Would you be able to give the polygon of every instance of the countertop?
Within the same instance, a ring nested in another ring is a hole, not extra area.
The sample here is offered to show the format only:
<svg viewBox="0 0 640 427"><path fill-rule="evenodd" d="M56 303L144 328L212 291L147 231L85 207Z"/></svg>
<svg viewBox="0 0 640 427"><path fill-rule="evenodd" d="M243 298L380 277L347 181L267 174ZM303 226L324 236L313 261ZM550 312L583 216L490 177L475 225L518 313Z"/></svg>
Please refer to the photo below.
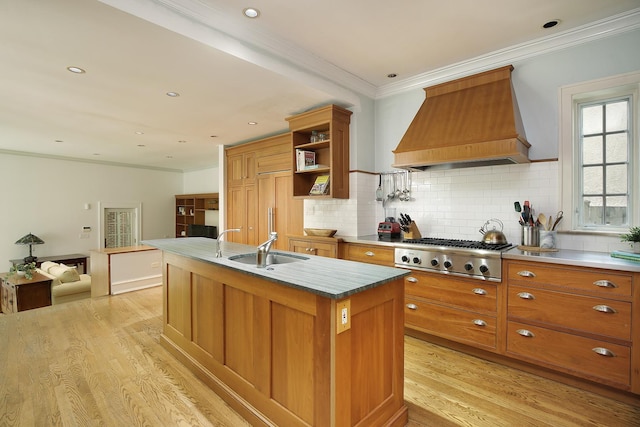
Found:
<svg viewBox="0 0 640 427"><path fill-rule="evenodd" d="M94 250L90 252L102 253L111 255L114 254L127 253L145 251L154 250L157 248L143 245L138 245L134 246L123 247L111 248L106 248Z"/></svg>
<svg viewBox="0 0 640 427"><path fill-rule="evenodd" d="M230 268L251 275L333 299L340 299L375 287L410 274L407 270L376 265L278 250L272 250L271 253L283 253L309 259L291 263L270 265L266 268L258 268L254 265L249 265L229 260L229 256L251 253L256 254L256 247L224 241L220 242L223 256L219 258L215 257L215 240L201 237L182 238L147 240L142 243L162 250L193 259Z"/></svg>
<svg viewBox="0 0 640 427"><path fill-rule="evenodd" d="M508 251L502 253L502 259L508 259L548 263L572 266L589 267L631 272L640 272L640 262L622 259L613 257L607 252L602 252L584 251L560 249L555 252L543 252L523 251L518 249L517 245ZM341 238L344 242L351 243L374 244L382 246L393 247L402 246L402 239L398 238L389 240L379 240L376 234L367 236L334 236Z"/></svg>

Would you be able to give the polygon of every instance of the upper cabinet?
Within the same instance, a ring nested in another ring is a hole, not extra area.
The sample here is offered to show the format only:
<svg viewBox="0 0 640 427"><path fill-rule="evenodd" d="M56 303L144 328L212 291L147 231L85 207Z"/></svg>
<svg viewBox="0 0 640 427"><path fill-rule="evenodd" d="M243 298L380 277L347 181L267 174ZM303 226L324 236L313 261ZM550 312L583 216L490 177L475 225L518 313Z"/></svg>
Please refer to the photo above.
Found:
<svg viewBox="0 0 640 427"><path fill-rule="evenodd" d="M235 186L255 183L256 173L256 156L254 152L240 152L236 154L228 154L227 159L227 185L231 186Z"/></svg>
<svg viewBox="0 0 640 427"><path fill-rule="evenodd" d="M293 151L292 155L293 185L293 196L299 198L303 197L312 198L349 198L349 125L352 112L335 105L331 105L287 118L292 135ZM329 189L322 195L309 195L317 177L329 176ZM298 167L298 149L312 153L313 165L307 168Z"/></svg>

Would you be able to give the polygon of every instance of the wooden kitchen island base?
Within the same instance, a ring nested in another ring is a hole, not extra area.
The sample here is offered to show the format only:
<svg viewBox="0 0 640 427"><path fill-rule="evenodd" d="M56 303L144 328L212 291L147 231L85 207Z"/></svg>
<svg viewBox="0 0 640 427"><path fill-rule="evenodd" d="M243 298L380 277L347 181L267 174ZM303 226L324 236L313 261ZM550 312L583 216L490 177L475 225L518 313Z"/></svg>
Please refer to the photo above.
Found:
<svg viewBox="0 0 640 427"><path fill-rule="evenodd" d="M409 416L403 398L404 361L403 279L399 278L338 300L281 284L233 269L164 252L163 332L161 343L253 425L304 426L405 426ZM343 323L339 317L347 307L347 329L338 332Z"/></svg>

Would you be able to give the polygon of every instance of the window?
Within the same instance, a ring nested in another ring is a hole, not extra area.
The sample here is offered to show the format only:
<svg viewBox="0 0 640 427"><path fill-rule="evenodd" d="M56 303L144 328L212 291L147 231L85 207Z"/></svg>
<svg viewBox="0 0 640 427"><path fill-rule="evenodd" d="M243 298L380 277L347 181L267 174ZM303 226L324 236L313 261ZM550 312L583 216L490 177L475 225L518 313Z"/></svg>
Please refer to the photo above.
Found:
<svg viewBox="0 0 640 427"><path fill-rule="evenodd" d="M579 159L579 185L576 192L578 213L578 227L628 227L631 194L628 190L634 186L629 182L630 160L630 125L631 97L627 96L623 98L577 104L576 112L578 120L577 142L574 146L577 151L575 158Z"/></svg>
<svg viewBox="0 0 640 427"><path fill-rule="evenodd" d="M627 231L629 227L640 223L640 185L638 181L638 171L640 164L637 127L638 123L638 88L640 81L640 72L561 88L561 104L560 121L561 125L560 158L562 209L565 213L565 227L573 231L618 233Z"/></svg>

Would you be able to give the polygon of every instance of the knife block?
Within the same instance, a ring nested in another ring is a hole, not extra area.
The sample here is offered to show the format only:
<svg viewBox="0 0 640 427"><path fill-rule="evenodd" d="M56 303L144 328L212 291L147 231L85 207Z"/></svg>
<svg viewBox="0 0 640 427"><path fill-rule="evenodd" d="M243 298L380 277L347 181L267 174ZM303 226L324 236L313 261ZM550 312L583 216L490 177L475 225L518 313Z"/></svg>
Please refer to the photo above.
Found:
<svg viewBox="0 0 640 427"><path fill-rule="evenodd" d="M407 239L418 239L422 237L420 232L415 222L416 221L411 221L408 232L404 232L404 238Z"/></svg>

